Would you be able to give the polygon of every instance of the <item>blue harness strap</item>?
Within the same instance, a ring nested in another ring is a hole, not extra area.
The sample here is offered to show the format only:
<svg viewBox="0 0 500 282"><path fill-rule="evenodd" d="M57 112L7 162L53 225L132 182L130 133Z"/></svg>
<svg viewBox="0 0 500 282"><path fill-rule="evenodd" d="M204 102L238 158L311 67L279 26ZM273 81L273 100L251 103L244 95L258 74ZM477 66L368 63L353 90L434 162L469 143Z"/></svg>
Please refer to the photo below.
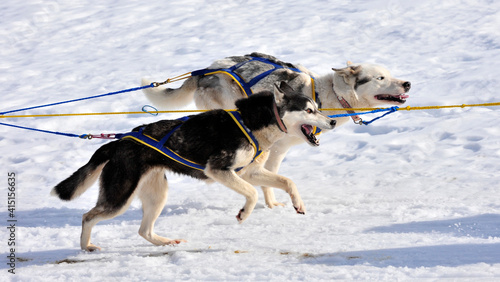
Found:
<svg viewBox="0 0 500 282"><path fill-rule="evenodd" d="M236 73L233 71L245 64L251 61L253 60L249 61L245 61L237 64L229 68L215 69L204 69L198 70L191 72L191 76L197 76L210 75L214 74L221 73L225 74L231 77L239 86L246 95L247 97L251 95L253 93L249 85Z"/></svg>
<svg viewBox="0 0 500 282"><path fill-rule="evenodd" d="M260 74L255 77L248 82L249 87L251 87L258 83L261 80L276 70L279 69L285 68L284 66L280 65L277 64L267 59L259 57L252 57L252 60L248 61L247 62L247 63L251 61L259 61L273 66L274 68ZM298 68L286 68L296 72L302 73Z"/></svg>
<svg viewBox="0 0 500 282"><path fill-rule="evenodd" d="M257 57L250 57L250 60L241 62L232 66L228 68L214 69L204 69L198 70L191 72L191 76L197 76L210 75L214 74L221 73L225 74L231 77L240 87L247 97L253 94L252 87L276 70L281 69L289 69L296 72L303 73L297 68L286 67L275 63L265 58ZM253 61L257 61L271 65L273 68L266 71L256 76L247 82L239 75L234 71L246 64ZM311 80L313 88L313 98L316 102L316 94L314 88L314 77L311 76Z"/></svg>
<svg viewBox="0 0 500 282"><path fill-rule="evenodd" d="M139 131L120 134L116 134L115 138L120 140L127 139L131 139L155 150L169 158L179 163L194 169L204 171L205 166L189 160L179 155L164 145L171 136L182 124L182 123L168 132L160 141L143 133L144 127L140 127ZM247 138L250 143L254 148L255 152L252 163L262 152L257 140L248 128L244 124L240 114L238 111L227 112L232 118ZM177 119L183 122L190 118L188 117L185 117ZM237 171L242 170L243 166L235 170Z"/></svg>
<svg viewBox="0 0 500 282"><path fill-rule="evenodd" d="M184 158L179 155L168 148L169 147L164 146L166 142L170 137L182 124L181 123L166 134L160 141L143 133L144 127L140 128L138 132L132 132L121 134L115 135L116 139L131 139L155 150L173 160L188 167L202 171L206 168L202 165Z"/></svg>

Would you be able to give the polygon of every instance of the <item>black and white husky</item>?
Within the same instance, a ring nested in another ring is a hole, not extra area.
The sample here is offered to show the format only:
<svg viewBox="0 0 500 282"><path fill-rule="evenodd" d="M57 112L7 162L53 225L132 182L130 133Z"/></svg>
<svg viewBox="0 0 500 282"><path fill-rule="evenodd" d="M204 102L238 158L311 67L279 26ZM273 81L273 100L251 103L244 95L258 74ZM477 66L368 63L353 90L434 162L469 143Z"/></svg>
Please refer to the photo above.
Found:
<svg viewBox="0 0 500 282"><path fill-rule="evenodd" d="M234 56L215 61L207 68L208 72L191 73L191 77L186 80L181 87L176 89L161 87L143 89L148 99L155 105L164 109L174 109L188 104L194 101L198 109L232 109L236 100L245 96L251 90L256 92L265 90L272 91L273 84L279 81L285 81L293 88L316 100L321 108L360 108L375 107L383 105L400 105L405 103L411 86L410 82L394 78L387 69L381 66L372 64L353 64L348 62L348 67L337 69L327 75L318 75L302 66L284 62L272 56L260 53L254 53L244 56ZM291 147L304 141L292 135L288 135L280 140L275 144L265 165L270 171L277 172L286 154ZM273 190L267 187L262 187L267 205L271 208L282 204L276 201ZM334 118L339 126L349 121L349 117ZM345 113L336 111L323 111L329 115ZM142 85L150 85L151 81L143 78ZM241 85L249 82L247 88ZM233 67L235 71L227 71Z"/></svg>
<svg viewBox="0 0 500 282"><path fill-rule="evenodd" d="M268 156L270 147L287 133L301 138L313 146L318 146L318 141L311 132L313 125L325 129L333 129L336 122L319 112L316 104L312 99L293 91L286 83L282 83L274 92L264 91L236 102L238 113L221 110L214 110L191 116L186 120L163 120L136 128L119 140L105 144L96 151L89 162L53 189L51 193L64 200L71 200L82 194L100 177L100 187L99 196L96 206L84 215L82 221L81 248L90 252L100 248L90 243L91 230L99 221L112 218L124 212L129 206L134 196L138 196L142 202L143 216L139 234L154 245L177 244L185 240L160 237L154 233L153 227L166 202L168 188L164 170L168 170L203 180L216 181L232 189L246 198L246 203L236 217L240 223L247 219L256 205L258 194L253 185L264 185L284 189L290 196L297 213L305 213L305 207L294 183L289 179L267 170L263 166ZM200 166L191 167L160 152L166 147L174 154ZM136 138L139 132L151 140L163 140L162 146L145 143ZM239 115L240 123L233 117Z"/></svg>

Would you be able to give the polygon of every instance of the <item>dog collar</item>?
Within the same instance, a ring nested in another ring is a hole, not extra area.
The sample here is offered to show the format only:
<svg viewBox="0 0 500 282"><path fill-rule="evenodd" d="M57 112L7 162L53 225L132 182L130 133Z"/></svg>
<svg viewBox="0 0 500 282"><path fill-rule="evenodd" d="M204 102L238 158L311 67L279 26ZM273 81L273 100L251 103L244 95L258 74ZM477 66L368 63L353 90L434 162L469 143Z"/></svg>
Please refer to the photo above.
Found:
<svg viewBox="0 0 500 282"><path fill-rule="evenodd" d="M344 109L350 109L352 108L350 104L342 97L338 95L334 89L334 85L332 85L332 88L333 92ZM357 115L351 115L351 117L354 123L357 124L362 124L362 119ZM345 111L349 114L355 114L355 111L351 110L347 110Z"/></svg>

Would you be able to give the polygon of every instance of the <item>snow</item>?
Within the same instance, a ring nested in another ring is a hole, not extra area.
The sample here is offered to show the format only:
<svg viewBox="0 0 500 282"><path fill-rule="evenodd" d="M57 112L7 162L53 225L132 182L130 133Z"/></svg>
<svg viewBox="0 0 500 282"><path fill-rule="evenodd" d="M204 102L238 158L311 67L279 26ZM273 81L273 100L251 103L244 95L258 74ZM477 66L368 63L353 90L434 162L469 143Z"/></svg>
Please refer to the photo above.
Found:
<svg viewBox="0 0 500 282"><path fill-rule="evenodd" d="M155 227L157 234L189 241L183 245L158 247L150 244L137 234L142 214L140 203L136 200L125 214L95 226L92 241L104 248L100 253L86 253L79 250L81 215L93 207L98 193L97 185L73 202L63 202L49 195L51 188L86 162L103 141L88 141L0 126L1 219L2 258L9 256L8 238L7 174L16 173L16 274L10 274L7 262L0 265L2 281L76 281L271 280L275 281L370 280L462 279L467 280L500 279L500 148L499 107L482 107L396 112L368 126L345 125L321 137L321 147L296 146L288 154L279 172L295 180L307 208L307 215L296 215L286 194L276 190L277 198L287 206L270 210L264 206L262 191L255 211L245 223L238 224L235 217L245 200L225 187L168 174L170 185L169 199ZM1 1L0 60L1 111L89 96L135 87L144 76L158 81L208 66L214 59L260 51L324 74L343 66L347 60L382 64L396 77L413 82L407 105L418 106L498 102L500 47L500 1L320 1L222 1L218 0L150 1L46 1ZM0 122L77 134L124 132L140 124L156 121L159 117L148 115L0 119ZM140 91L22 113L36 114L123 111L138 111L148 102ZM177 116L164 114L160 119Z"/></svg>

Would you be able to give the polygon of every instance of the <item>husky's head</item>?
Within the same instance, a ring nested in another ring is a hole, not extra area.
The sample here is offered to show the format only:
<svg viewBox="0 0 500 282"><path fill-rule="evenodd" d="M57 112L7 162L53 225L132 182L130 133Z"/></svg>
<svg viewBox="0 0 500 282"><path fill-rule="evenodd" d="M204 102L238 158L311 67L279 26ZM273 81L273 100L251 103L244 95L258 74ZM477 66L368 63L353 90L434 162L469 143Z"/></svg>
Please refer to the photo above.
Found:
<svg viewBox="0 0 500 282"><path fill-rule="evenodd" d="M332 129L336 126L336 121L326 116L319 112L317 104L310 98L295 91L285 82L281 82L279 85L275 83L275 88L274 95L284 123L288 129L288 133L303 139L312 146L319 146L319 142L314 133L314 126L324 129Z"/></svg>
<svg viewBox="0 0 500 282"><path fill-rule="evenodd" d="M393 78L388 70L380 66L371 64L365 64L355 65L349 62L347 68L338 69L332 68L335 72L334 87L339 87L343 95L347 95L350 97L343 97L351 101L355 101L370 106L374 106L386 104L400 105L404 104L409 96L407 93L411 87L410 81L405 81Z"/></svg>

